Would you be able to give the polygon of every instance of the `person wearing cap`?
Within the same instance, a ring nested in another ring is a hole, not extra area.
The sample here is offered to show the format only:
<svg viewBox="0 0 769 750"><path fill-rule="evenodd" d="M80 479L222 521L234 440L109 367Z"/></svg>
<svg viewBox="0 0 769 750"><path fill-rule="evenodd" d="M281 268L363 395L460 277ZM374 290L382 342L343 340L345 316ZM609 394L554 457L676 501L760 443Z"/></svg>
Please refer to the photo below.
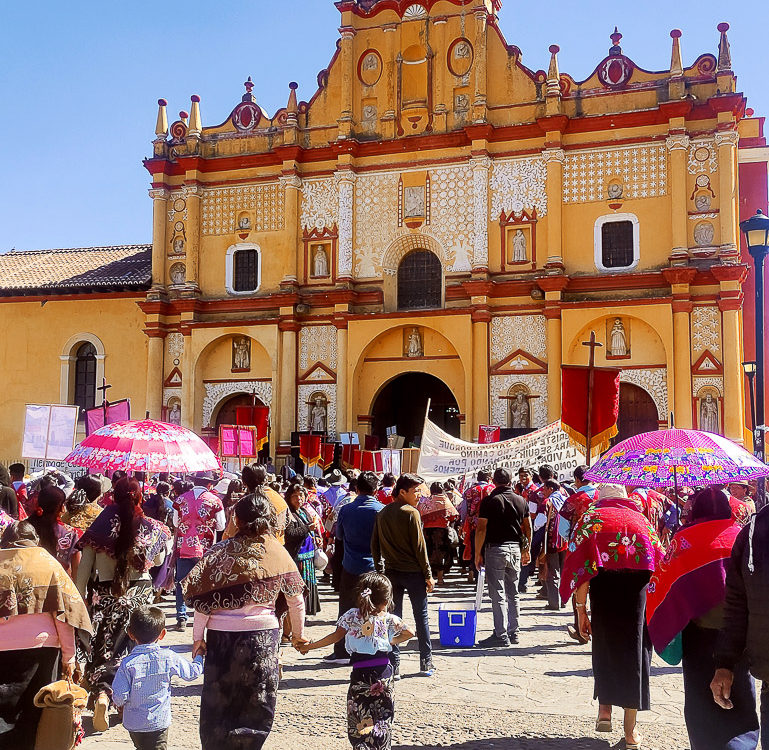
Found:
<svg viewBox="0 0 769 750"><path fill-rule="evenodd" d="M185 630L188 617L181 586L181 582L216 541L216 532L225 530L226 518L222 502L211 490L217 479L213 472L197 472L191 476L193 487L174 500L173 524L176 531L175 540L176 550L175 581L177 630Z"/></svg>

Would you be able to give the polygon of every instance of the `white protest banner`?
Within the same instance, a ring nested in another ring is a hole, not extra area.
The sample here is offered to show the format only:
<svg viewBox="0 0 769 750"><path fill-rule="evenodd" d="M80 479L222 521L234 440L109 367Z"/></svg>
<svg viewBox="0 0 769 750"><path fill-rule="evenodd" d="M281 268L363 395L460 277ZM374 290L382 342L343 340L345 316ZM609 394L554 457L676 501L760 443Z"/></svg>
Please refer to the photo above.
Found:
<svg viewBox="0 0 769 750"><path fill-rule="evenodd" d="M79 407L67 405L52 405L26 404L24 437L22 445L22 457L27 458L62 460L73 450L75 442Z"/></svg>
<svg viewBox="0 0 769 750"><path fill-rule="evenodd" d="M429 420L426 420L422 438L418 474L426 479L456 476L477 472L481 469L503 467L510 469L514 475L520 466L533 467L547 463L554 467L556 477L570 476L574 468L585 461L584 453L574 446L570 439L557 422L525 435L505 441L489 444L468 443L446 433Z"/></svg>

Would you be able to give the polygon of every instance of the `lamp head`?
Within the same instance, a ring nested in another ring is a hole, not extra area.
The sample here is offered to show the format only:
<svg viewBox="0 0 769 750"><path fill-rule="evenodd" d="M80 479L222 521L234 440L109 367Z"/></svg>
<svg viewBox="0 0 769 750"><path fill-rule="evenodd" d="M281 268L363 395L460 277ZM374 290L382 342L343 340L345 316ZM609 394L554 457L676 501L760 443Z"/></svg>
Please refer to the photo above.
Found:
<svg viewBox="0 0 769 750"><path fill-rule="evenodd" d="M749 252L755 257L765 256L769 249L769 218L759 209L754 216L740 223L740 229L745 234Z"/></svg>
<svg viewBox="0 0 769 750"><path fill-rule="evenodd" d="M753 361L746 361L742 362L742 366L745 373L750 379L755 376L757 368L757 363Z"/></svg>

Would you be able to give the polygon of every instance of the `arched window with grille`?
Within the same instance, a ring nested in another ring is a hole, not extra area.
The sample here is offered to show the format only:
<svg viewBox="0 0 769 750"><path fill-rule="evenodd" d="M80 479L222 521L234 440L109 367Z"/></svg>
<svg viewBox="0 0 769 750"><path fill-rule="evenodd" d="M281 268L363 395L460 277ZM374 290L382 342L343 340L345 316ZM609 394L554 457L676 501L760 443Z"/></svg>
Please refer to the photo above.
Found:
<svg viewBox="0 0 769 750"><path fill-rule="evenodd" d="M86 342L78 346L74 367L74 403L84 410L93 408L95 404L96 384L96 349L92 343Z"/></svg>
<svg viewBox="0 0 769 750"><path fill-rule="evenodd" d="M437 256L428 250L418 249L407 254L402 260L398 269L397 280L397 297L399 310L440 308L442 304L442 268L441 263Z"/></svg>

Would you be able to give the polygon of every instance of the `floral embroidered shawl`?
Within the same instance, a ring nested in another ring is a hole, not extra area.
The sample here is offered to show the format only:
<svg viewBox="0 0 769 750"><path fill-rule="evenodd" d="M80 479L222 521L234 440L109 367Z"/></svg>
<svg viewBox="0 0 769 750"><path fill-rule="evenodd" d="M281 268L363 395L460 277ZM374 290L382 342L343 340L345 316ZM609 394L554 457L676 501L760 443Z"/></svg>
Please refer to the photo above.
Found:
<svg viewBox="0 0 769 750"><path fill-rule="evenodd" d="M57 619L92 635L92 625L84 602L74 583L54 557L40 547L20 542L12 548L0 550L0 618L18 615L49 613Z"/></svg>
<svg viewBox="0 0 769 750"><path fill-rule="evenodd" d="M167 542L171 539L171 533L165 525L156 520L139 515L139 526L134 546L130 553L128 562L130 567L143 573L147 572L153 567L155 558L165 550ZM106 507L84 533L77 545L80 550L89 547L115 558L115 546L120 530L119 508L113 504Z"/></svg>
<svg viewBox="0 0 769 750"><path fill-rule="evenodd" d="M667 661L674 664L680 662L680 648L667 649L691 620L704 615L723 601L726 593L726 572L734 543L742 527L732 519L704 521L682 529L675 534L664 558L659 564L649 584L647 596L647 614L648 630L655 650Z"/></svg>
<svg viewBox="0 0 769 750"><path fill-rule="evenodd" d="M217 609L232 610L241 608L249 604L273 605L281 596L293 596L303 594L305 584L296 565L283 545L272 535L256 536L240 534L214 545L181 583L186 603L205 615Z"/></svg>
<svg viewBox="0 0 769 750"><path fill-rule="evenodd" d="M560 594L563 602L567 601L578 587L596 575L600 569L615 570L639 570L654 571L664 552L656 532L646 517L637 510L635 502L625 499L611 498L597 503L588 509L576 526L569 543L561 578Z"/></svg>

